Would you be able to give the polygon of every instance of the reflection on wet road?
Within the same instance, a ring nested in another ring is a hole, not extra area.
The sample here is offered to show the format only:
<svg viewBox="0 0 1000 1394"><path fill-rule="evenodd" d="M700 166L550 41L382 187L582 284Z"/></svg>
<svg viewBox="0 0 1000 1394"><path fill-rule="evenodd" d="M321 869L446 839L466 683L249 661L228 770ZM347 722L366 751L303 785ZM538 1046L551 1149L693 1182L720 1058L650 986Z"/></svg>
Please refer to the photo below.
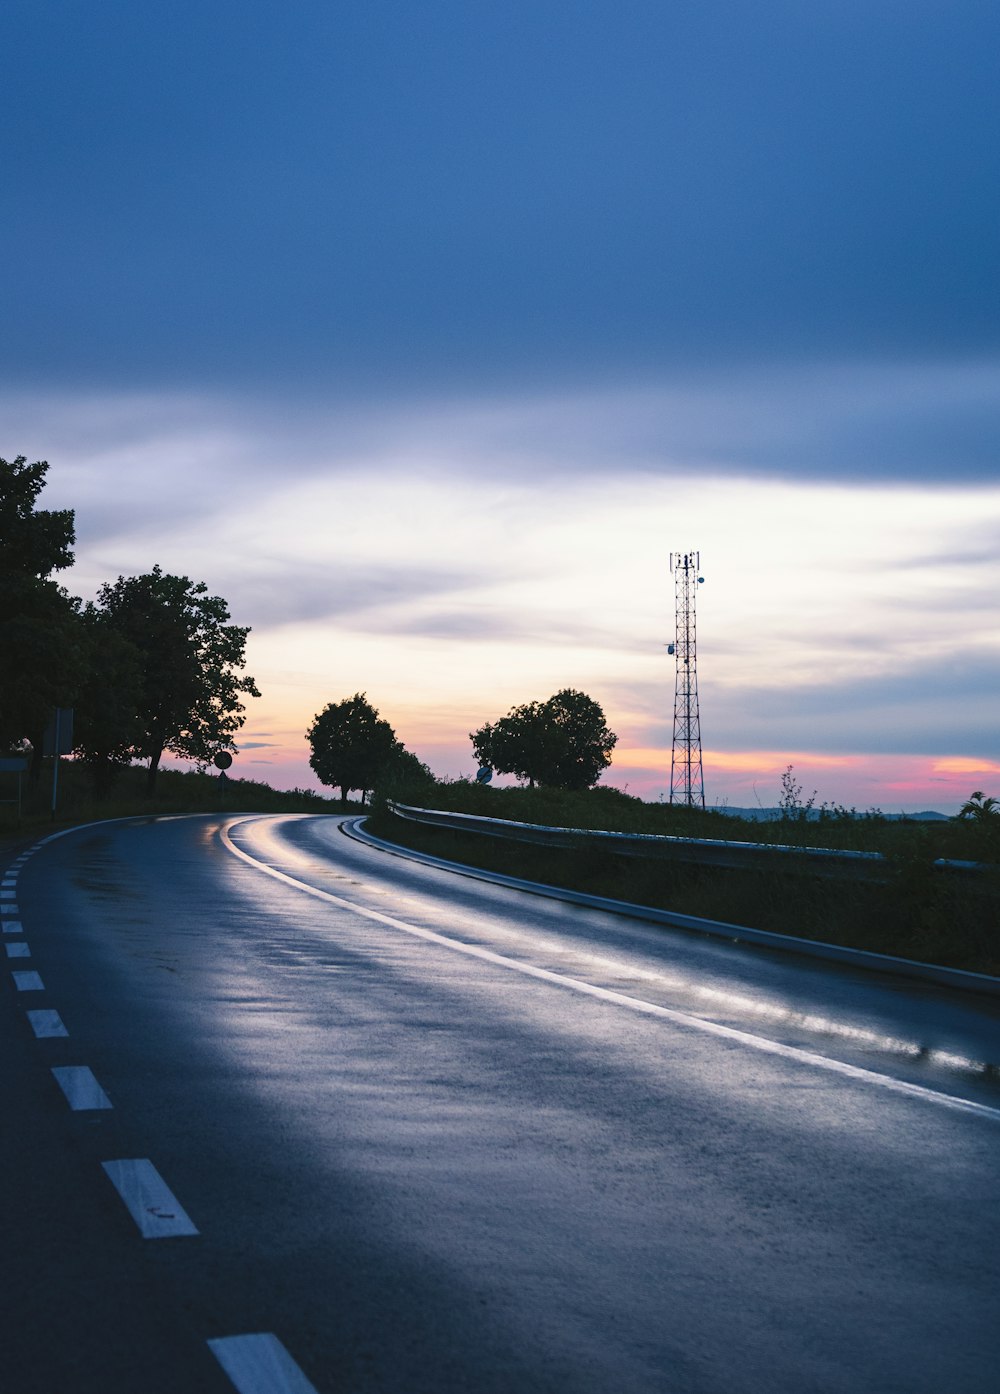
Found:
<svg viewBox="0 0 1000 1394"><path fill-rule="evenodd" d="M693 936L538 897L458 876L398 855L390 856L351 819L337 833L327 820L239 821L225 834L228 841L262 865L294 881L333 892L376 909L517 958L521 962L777 1041L1000 1108L1000 1003L902 979L892 985L862 971L827 966L750 946L718 945ZM355 845L344 847L345 832Z"/></svg>

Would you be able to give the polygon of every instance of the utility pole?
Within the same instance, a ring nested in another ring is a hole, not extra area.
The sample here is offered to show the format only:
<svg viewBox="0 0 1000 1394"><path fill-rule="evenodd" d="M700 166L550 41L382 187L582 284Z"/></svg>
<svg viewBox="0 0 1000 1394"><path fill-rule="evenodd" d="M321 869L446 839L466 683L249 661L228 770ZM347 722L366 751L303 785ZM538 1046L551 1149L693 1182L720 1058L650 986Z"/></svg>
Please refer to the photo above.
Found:
<svg viewBox="0 0 1000 1394"><path fill-rule="evenodd" d="M696 592L703 579L699 574L700 556L698 552L673 552L669 560L675 583L675 641L667 650L675 654L675 686L670 803L705 808L697 674L696 631Z"/></svg>

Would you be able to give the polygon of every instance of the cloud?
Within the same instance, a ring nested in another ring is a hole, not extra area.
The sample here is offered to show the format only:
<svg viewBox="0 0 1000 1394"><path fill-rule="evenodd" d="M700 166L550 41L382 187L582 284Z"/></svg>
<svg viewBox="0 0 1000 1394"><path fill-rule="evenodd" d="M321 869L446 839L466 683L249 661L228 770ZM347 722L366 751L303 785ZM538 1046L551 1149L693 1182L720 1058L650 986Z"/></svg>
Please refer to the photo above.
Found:
<svg viewBox="0 0 1000 1394"><path fill-rule="evenodd" d="M996 775L1000 774L1000 761L983 758L955 757L947 757L933 762L933 769L934 773L951 774L983 774Z"/></svg>
<svg viewBox="0 0 1000 1394"><path fill-rule="evenodd" d="M1000 31L995 7L969 0L913 6L703 2L683 11L655 0L568 8L519 0L502 11L445 0L395 24L382 7L302 2L293 26L275 9L230 3L172 10L135 0L123 22L66 6L55 37L45 7L16 6L4 30L6 112L3 208L11 282L0 360L9 380L121 386L268 383L353 394L389 380L414 391L473 391L676 370L695 360L737 371L740 364L856 357L969 356L996 346L996 280L989 236L997 211L994 62Z"/></svg>
<svg viewBox="0 0 1000 1394"><path fill-rule="evenodd" d="M1000 649L993 655L951 655L939 665L899 664L879 676L859 675L808 685L788 681L767 686L711 688L703 681L702 724L707 740L740 748L773 748L776 735L783 746L826 754L940 754L943 748L958 755L980 758L997 747L996 703L1000 685Z"/></svg>
<svg viewBox="0 0 1000 1394"><path fill-rule="evenodd" d="M341 563L301 565L282 557L256 558L251 570L236 581L241 613L253 616L255 626L266 627L336 620L376 631L393 627L391 611L405 601L410 607L420 601L439 599L442 594L467 595L483 582L482 573L436 570L432 567ZM425 622L417 632L433 633L433 622ZM447 619L440 626L446 632Z"/></svg>
<svg viewBox="0 0 1000 1394"><path fill-rule="evenodd" d="M583 484L618 480L705 482L756 478L873 487L919 483L938 490L996 482L995 442L1000 436L999 363L972 361L963 363L848 363L726 374L685 371L656 382L581 384L571 391L414 399L403 396L330 403L258 392L254 398L181 394L0 393L0 416L9 451L51 461L46 503L75 509L81 547L102 552L104 578L118 573L122 539L140 541L146 556L184 527L202 538L207 528L225 530L232 513L272 507L274 522L261 530L255 549L263 563L281 526L295 528L286 500L299 489L333 480L350 487L401 480L433 490L459 482L485 489L476 529L488 544L504 537L505 489L537 488L540 508L561 506L548 488L569 497ZM303 615L337 612L334 591L326 601L304 569L295 587ZM977 529L955 563L971 567L974 556L989 560L997 533ZM336 557L352 518L329 497L330 553ZM252 599L270 614L281 610L281 594L258 591ZM912 567L925 563L916 556L896 563ZM492 546L495 563L503 568L503 552ZM387 493L383 517L393 508Z"/></svg>
<svg viewBox="0 0 1000 1394"><path fill-rule="evenodd" d="M796 479L691 467L646 456L645 447L605 455L600 433L651 410L636 439L644 441L671 417L659 396L638 390L594 396L415 404L344 424L327 410L291 422L282 441L274 403L216 411L209 399L179 399L175 436L155 437L172 417L160 400L147 437L138 406L92 403L78 455L53 460L45 504L76 507L81 543L69 587L86 596L114 575L160 565L204 581L229 602L236 623L252 625L247 661L269 704L245 731L297 782L306 777L302 730L326 702L365 690L412 748L444 751L438 772L457 773L469 763L465 733L520 702L573 685L601 700L624 750L669 750L674 671L663 650L674 629L670 549L698 545L706 578L698 599L704 739L710 749L875 758L885 753L980 758L995 748L995 694L1000 688L995 619L1000 563L990 548L1000 526L1000 491L995 484ZM40 426L53 421L69 451L77 402L52 397L36 404ZM794 395L812 380L806 373L784 381L789 410L809 411ZM108 450L101 450L100 416L109 411ZM882 388L847 376L860 393ZM671 398L677 421L683 421L683 400Z"/></svg>

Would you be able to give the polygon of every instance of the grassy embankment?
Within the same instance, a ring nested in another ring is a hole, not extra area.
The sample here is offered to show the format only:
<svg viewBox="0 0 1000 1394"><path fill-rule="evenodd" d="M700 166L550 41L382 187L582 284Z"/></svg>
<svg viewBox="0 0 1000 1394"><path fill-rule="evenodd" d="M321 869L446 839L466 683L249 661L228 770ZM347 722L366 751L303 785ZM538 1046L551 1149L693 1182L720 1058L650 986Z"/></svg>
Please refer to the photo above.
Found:
<svg viewBox="0 0 1000 1394"><path fill-rule="evenodd" d="M51 814L52 775L49 761L39 784L23 781L23 810L19 821L15 804L0 803L0 845L9 846L35 840L51 832L89 821L133 816L231 812L339 812L340 804L303 789L282 793L261 782L232 778L222 781L215 775L161 768L153 797L146 795L146 768L129 767L122 770L112 787L99 798L87 767L72 760L63 760L59 774L57 816ZM16 797L16 777L5 773L0 798Z"/></svg>
<svg viewBox="0 0 1000 1394"><path fill-rule="evenodd" d="M720 813L649 804L606 788L573 795L551 790L494 789L459 782L440 785L412 801L440 809L545 825L883 852L889 861L883 883L866 882L850 875L829 879L771 864L755 872L638 859L590 849L579 852L520 844L404 822L378 807L368 823L373 832L413 848L459 862L546 883L722 921L1000 976L1000 815L985 821L910 822L841 812L814 821L797 814L762 824ZM992 870L981 873L935 871L931 862L940 857L991 863Z"/></svg>

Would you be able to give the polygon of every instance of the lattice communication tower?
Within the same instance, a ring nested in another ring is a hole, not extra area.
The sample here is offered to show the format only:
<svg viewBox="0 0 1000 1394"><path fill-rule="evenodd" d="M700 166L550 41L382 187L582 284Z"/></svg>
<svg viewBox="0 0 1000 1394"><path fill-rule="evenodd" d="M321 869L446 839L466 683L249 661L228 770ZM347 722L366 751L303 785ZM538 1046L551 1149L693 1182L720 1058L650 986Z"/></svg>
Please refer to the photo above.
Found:
<svg viewBox="0 0 1000 1394"><path fill-rule="evenodd" d="M700 556L698 552L673 552L669 560L675 583L675 641L667 650L675 654L675 686L670 803L705 808L697 672L696 631L696 592L703 579L699 574Z"/></svg>

